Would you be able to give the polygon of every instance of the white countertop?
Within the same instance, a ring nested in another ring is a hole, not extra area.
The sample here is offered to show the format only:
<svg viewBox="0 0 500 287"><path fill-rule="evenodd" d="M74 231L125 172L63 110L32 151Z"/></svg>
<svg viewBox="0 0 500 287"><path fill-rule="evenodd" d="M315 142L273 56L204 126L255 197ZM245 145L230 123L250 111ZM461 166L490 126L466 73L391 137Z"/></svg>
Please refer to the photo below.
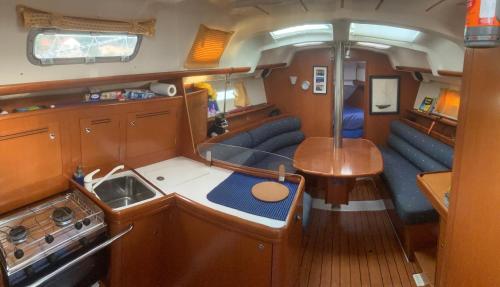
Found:
<svg viewBox="0 0 500 287"><path fill-rule="evenodd" d="M166 194L175 193L212 209L221 212L252 222L264 225L273 228L280 228L285 225L285 221L276 220L251 214L211 202L207 198L208 193L233 173L232 171L215 167L210 167L202 163L183 157L178 157L137 169L135 170ZM159 180L158 177L163 177L163 180Z"/></svg>

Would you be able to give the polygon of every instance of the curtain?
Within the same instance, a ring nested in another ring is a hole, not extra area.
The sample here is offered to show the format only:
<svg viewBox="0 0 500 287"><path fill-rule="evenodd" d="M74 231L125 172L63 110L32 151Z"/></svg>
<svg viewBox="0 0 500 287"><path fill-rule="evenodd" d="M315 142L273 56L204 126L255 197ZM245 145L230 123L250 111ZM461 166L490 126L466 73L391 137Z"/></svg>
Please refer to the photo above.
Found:
<svg viewBox="0 0 500 287"><path fill-rule="evenodd" d="M20 5L16 8L21 21L25 28L29 29L34 28L54 28L64 30L78 31L95 32L108 32L125 33L149 36L154 36L156 20L154 19L139 21L124 21L88 18L76 17L67 16L35 9L26 6Z"/></svg>
<svg viewBox="0 0 500 287"><path fill-rule="evenodd" d="M235 106L238 107L245 107L249 105L251 105L250 104L246 89L243 81L238 81L233 84L235 97Z"/></svg>
<svg viewBox="0 0 500 287"><path fill-rule="evenodd" d="M438 101L436 105L435 112L454 118L458 118L459 109L460 103L460 95L458 91L447 89L441 89L441 92Z"/></svg>

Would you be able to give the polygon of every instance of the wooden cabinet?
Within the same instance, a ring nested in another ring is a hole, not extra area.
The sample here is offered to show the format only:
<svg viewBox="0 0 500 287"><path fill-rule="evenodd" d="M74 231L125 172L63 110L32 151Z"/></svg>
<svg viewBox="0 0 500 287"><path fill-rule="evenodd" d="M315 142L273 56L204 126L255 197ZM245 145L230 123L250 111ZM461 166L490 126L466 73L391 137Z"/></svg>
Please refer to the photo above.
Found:
<svg viewBox="0 0 500 287"><path fill-rule="evenodd" d="M156 211L148 212L149 207L145 207L142 213L146 214L119 224L111 223L110 227L113 233L119 232L127 228L129 224L133 224L133 229L127 234L113 245L111 249L110 281L109 286L131 287L142 286L148 286L152 287L161 286L165 286L166 278L166 270L168 265L171 260L166 252L170 236L167 232L170 220L169 215L171 211L170 207L164 208Z"/></svg>
<svg viewBox="0 0 500 287"><path fill-rule="evenodd" d="M138 158L143 158L148 156L159 160L167 154L175 152L176 145L177 123L176 119L177 115L176 110L167 108L147 111L142 112L132 113L127 114L126 151L126 161L134 165L134 161Z"/></svg>
<svg viewBox="0 0 500 287"><path fill-rule="evenodd" d="M49 185L53 179L54 183L61 181L63 170L61 150L61 138L59 124L56 122L32 124L27 125L20 121L12 120L9 126L9 130L0 130L0 184L2 191L2 198L8 198L9 204L13 204L16 208L20 202L28 196L32 196L32 200L37 200L42 196L44 187ZM5 200L0 205L0 212L5 212L4 208ZM29 194L24 189L20 192L23 187L32 193ZM36 186L38 190L30 190Z"/></svg>
<svg viewBox="0 0 500 287"><path fill-rule="evenodd" d="M120 162L120 121L118 116L102 116L98 117L80 119L81 158L83 167L88 168L102 168L102 166L109 166Z"/></svg>
<svg viewBox="0 0 500 287"><path fill-rule="evenodd" d="M122 284L119 286L129 286L133 287L138 286L163 286L166 264L168 264L169 259L165 251L168 243L166 231L168 216L168 210L163 211L149 216L133 222L135 228L127 236L123 238L122 249L123 253L122 262Z"/></svg>
<svg viewBox="0 0 500 287"><path fill-rule="evenodd" d="M174 218L175 226L175 239L170 247L169 256L174 264L169 267L168 282L167 286L237 286L241 287L248 286L271 286L272 254L273 248L272 244L243 234L180 210L176 210Z"/></svg>

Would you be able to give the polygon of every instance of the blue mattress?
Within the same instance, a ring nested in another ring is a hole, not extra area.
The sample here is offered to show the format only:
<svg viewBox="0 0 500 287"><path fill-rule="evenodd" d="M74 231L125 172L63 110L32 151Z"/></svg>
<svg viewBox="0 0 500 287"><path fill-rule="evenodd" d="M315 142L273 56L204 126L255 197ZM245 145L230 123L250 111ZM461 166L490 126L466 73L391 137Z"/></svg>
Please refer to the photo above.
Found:
<svg viewBox="0 0 500 287"><path fill-rule="evenodd" d="M362 129L364 125L364 112L362 109L346 105L344 106L343 117L343 129L346 130L351 130Z"/></svg>
<svg viewBox="0 0 500 287"><path fill-rule="evenodd" d="M364 129L362 128L359 129L349 130L344 129L342 132L343 137L346 138L362 138L364 133Z"/></svg>
<svg viewBox="0 0 500 287"><path fill-rule="evenodd" d="M258 200L252 195L251 190L254 185L261 182L267 181L269 180L238 173L234 173L216 187L207 195L207 199L212 202L231 208L259 216L265 217L278 220L285 221L298 188L298 184L287 182L282 183L289 188L290 192L287 198L279 202L270 203Z"/></svg>

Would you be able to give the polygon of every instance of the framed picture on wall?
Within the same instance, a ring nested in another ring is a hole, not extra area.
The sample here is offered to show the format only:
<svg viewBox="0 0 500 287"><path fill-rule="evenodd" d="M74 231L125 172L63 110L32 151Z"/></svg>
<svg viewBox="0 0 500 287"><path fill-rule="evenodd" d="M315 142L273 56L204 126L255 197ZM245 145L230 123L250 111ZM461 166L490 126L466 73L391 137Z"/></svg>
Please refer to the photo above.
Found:
<svg viewBox="0 0 500 287"><path fill-rule="evenodd" d="M399 114L400 94L400 76L370 76L370 114L380 115L385 114Z"/></svg>
<svg viewBox="0 0 500 287"><path fill-rule="evenodd" d="M325 94L326 96L327 91L327 87L328 77L327 73L328 71L326 66L317 66L313 67L313 93L316 94Z"/></svg>

